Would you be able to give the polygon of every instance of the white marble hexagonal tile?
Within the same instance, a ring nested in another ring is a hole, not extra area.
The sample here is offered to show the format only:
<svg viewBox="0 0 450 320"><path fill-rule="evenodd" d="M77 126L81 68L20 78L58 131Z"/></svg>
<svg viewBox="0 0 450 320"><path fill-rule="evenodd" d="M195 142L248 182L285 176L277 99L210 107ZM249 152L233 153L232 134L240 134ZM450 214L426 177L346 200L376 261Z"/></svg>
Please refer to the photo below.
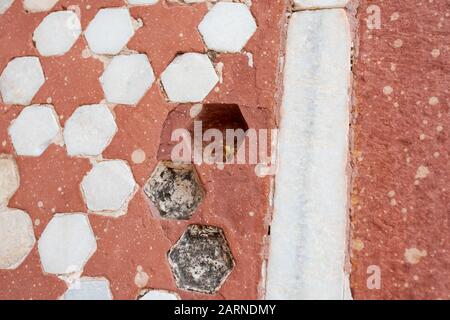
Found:
<svg viewBox="0 0 450 320"><path fill-rule="evenodd" d="M113 55L119 53L126 45L130 38L134 35L134 31L131 17L127 8L107 8L99 10L95 17L90 23L85 33L85 36L89 46L92 51L97 54L102 54Z"/></svg>
<svg viewBox="0 0 450 320"><path fill-rule="evenodd" d="M82 277L71 285L61 298L64 300L112 300L112 294L110 290L110 285L108 280L104 278L98 278Z"/></svg>
<svg viewBox="0 0 450 320"><path fill-rule="evenodd" d="M69 51L78 38L81 33L81 25L77 14L71 11L60 11L48 14L35 30L33 34L33 41L35 41L37 49L42 56L47 56L62 55Z"/></svg>
<svg viewBox="0 0 450 320"><path fill-rule="evenodd" d="M153 5L157 3L158 3L159 0L126 0L128 4L133 5Z"/></svg>
<svg viewBox="0 0 450 320"><path fill-rule="evenodd" d="M81 187L88 209L95 213L107 216L117 217L125 214L127 206L136 189L136 184L131 170L125 161L119 160L107 160L94 165L90 172L82 179Z"/></svg>
<svg viewBox="0 0 450 320"><path fill-rule="evenodd" d="M81 272L85 264L97 249L96 239L91 227L87 216L81 213L74 213L72 214L56 214L47 225L38 242L38 248L43 269L47 273L62 275Z"/></svg>
<svg viewBox="0 0 450 320"><path fill-rule="evenodd" d="M25 10L31 12L39 12L48 11L54 7L55 5L59 0L23 0L23 5Z"/></svg>
<svg viewBox="0 0 450 320"><path fill-rule="evenodd" d="M50 105L34 105L24 108L17 118L13 120L8 130L10 136L15 150L18 155L27 156L40 156L56 138L60 130L58 118L52 106Z"/></svg>
<svg viewBox="0 0 450 320"><path fill-rule="evenodd" d="M96 105L87 105L78 107L67 121L66 120L64 131L64 139L67 149L67 151L70 156L99 156L109 144L117 131L117 126L112 113L106 105L102 104L98 104Z"/></svg>
<svg viewBox="0 0 450 320"><path fill-rule="evenodd" d="M300 9L317 9L330 8L334 8L345 7L345 6L348 2L348 0L294 0L294 4L295 8Z"/></svg>
<svg viewBox="0 0 450 320"><path fill-rule="evenodd" d="M23 262L30 252L35 243L35 239L32 222L28 214L23 211L15 209L0 209L0 269L15 269Z"/></svg>
<svg viewBox="0 0 450 320"><path fill-rule="evenodd" d="M241 3L223 2L219 2L207 13L198 28L203 38L205 43L209 49L220 52L228 52L232 53L241 51L251 37L255 32L257 28L256 22L247 5Z"/></svg>
<svg viewBox="0 0 450 320"><path fill-rule="evenodd" d="M151 86L155 79L153 70L147 57L145 54L132 54L128 55L123 55L115 56L108 65L100 79L101 84L107 100L108 102L113 103L132 105L137 104Z"/></svg>
<svg viewBox="0 0 450 320"><path fill-rule="evenodd" d="M15 104L26 105L30 104L33 98L45 81L44 74L39 59L36 57L17 57L10 61L0 76L0 91L4 104Z"/></svg>
<svg viewBox="0 0 450 320"><path fill-rule="evenodd" d="M149 290L143 295L138 299L141 300L180 300L180 298L176 293L163 290Z"/></svg>
<svg viewBox="0 0 450 320"><path fill-rule="evenodd" d="M20 181L19 174L16 163L13 157L8 155L0 154L0 208L2 205L7 205L8 201L12 197L19 187Z"/></svg>
<svg viewBox="0 0 450 320"><path fill-rule="evenodd" d="M165 91L170 101L182 103L195 102L200 102L205 98L218 82L219 80L213 65L206 54L194 53L186 53L176 57L169 65L161 75L161 80Z"/></svg>
<svg viewBox="0 0 450 320"><path fill-rule="evenodd" d="M9 8L13 2L15 0L0 0L0 14L2 14L6 12Z"/></svg>

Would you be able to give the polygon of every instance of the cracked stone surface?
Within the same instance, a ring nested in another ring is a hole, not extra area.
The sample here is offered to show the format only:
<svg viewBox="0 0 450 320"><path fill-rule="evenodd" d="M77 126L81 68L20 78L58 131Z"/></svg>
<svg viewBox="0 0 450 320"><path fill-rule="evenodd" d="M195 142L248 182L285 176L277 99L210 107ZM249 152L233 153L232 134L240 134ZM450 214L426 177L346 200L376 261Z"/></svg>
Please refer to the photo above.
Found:
<svg viewBox="0 0 450 320"><path fill-rule="evenodd" d="M126 207L136 187L136 183L134 179L133 174L126 162L119 160L109 160L95 164L91 171L84 177L81 186L86 202L88 209L96 213L117 217L126 213Z"/></svg>
<svg viewBox="0 0 450 320"><path fill-rule="evenodd" d="M203 100L215 86L219 80L213 65L207 55L196 53L186 53L176 57L161 75L161 80L165 91L170 101L182 103L191 102L199 102Z"/></svg>
<svg viewBox="0 0 450 320"><path fill-rule="evenodd" d="M131 17L128 9L122 8L106 8L98 11L97 15L95 17L90 23L84 34L91 50L97 54L104 54L111 55L118 54L126 45L130 38L134 35L134 31Z"/></svg>
<svg viewBox="0 0 450 320"><path fill-rule="evenodd" d="M43 270L48 273L60 275L81 272L85 264L97 249L96 239L89 222L87 216L81 213L73 213L68 214L56 214L48 224L42 234L38 242L38 248Z"/></svg>
<svg viewBox="0 0 450 320"><path fill-rule="evenodd" d="M247 5L241 3L223 2L219 2L209 11L200 24L198 28L208 48L215 51L222 52L240 52L255 32L257 28L256 22Z"/></svg>
<svg viewBox="0 0 450 320"><path fill-rule="evenodd" d="M110 63L109 63L100 79L101 84L105 93L106 98L108 102L121 104L132 105L137 104L154 82L155 78L153 70L147 57L145 54L133 54L129 55L125 55L115 56Z"/></svg>
<svg viewBox="0 0 450 320"><path fill-rule="evenodd" d="M155 300L153 301L160 300L180 300L180 298L176 293L160 290L149 290L143 295L138 299L141 300Z"/></svg>
<svg viewBox="0 0 450 320"><path fill-rule="evenodd" d="M24 9L30 12L41 12L48 11L54 7L55 5L59 0L23 0L23 5Z"/></svg>
<svg viewBox="0 0 450 320"><path fill-rule="evenodd" d="M53 12L46 16L33 33L33 41L35 41L37 49L42 56L62 55L69 51L81 33L81 25L77 15L71 11L61 11L57 12Z"/></svg>
<svg viewBox="0 0 450 320"><path fill-rule="evenodd" d="M0 91L4 104L15 104L26 105L30 104L33 98L45 81L44 74L38 57L17 57L10 61L0 76Z"/></svg>
<svg viewBox="0 0 450 320"><path fill-rule="evenodd" d="M108 280L104 278L95 278L83 277L80 279L75 281L64 294L62 297L63 300L112 300L112 295L110 289L110 285Z"/></svg>
<svg viewBox="0 0 450 320"><path fill-rule="evenodd" d="M16 209L4 209L0 208L0 269L15 269L23 262L30 252L35 244L35 240L33 228L33 225L29 216L26 212Z"/></svg>
<svg viewBox="0 0 450 320"><path fill-rule="evenodd" d="M10 136L15 150L18 155L39 157L44 152L51 143L53 143L60 130L57 116L52 106L48 105L33 105L23 109L19 116L12 122L8 130Z"/></svg>
<svg viewBox="0 0 450 320"><path fill-rule="evenodd" d="M72 116L66 121L64 129L64 139L67 149L68 154L72 156L99 156L109 144L117 130L117 127L112 113L106 105L102 104L97 105L92 105L82 106L76 109Z"/></svg>
<svg viewBox="0 0 450 320"><path fill-rule="evenodd" d="M16 163L13 157L8 155L0 154L0 207L7 204L9 200L17 190L20 184L20 178Z"/></svg>
<svg viewBox="0 0 450 320"><path fill-rule="evenodd" d="M151 201L157 208L160 216L167 219L188 220L192 215L204 197L204 193L193 165L179 165L165 161L158 164L149 180L144 187L144 191Z"/></svg>
<svg viewBox="0 0 450 320"><path fill-rule="evenodd" d="M234 265L233 258L222 230L216 227L197 225L190 225L178 242L171 249L168 254L168 258L178 287L182 289L208 293L212 293L218 290L231 272Z"/></svg>

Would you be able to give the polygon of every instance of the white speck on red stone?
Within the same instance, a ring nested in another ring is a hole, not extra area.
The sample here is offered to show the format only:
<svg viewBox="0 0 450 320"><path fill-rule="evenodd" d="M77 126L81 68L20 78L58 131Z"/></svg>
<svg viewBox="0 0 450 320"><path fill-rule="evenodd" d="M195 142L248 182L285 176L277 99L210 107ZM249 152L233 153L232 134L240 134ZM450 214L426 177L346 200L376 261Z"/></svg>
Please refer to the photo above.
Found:
<svg viewBox="0 0 450 320"><path fill-rule="evenodd" d="M90 23L85 33L85 36L90 48L94 53L112 55L119 53L125 46L129 40L134 34L133 24L128 9L122 8L107 8L99 10L94 19Z"/></svg>
<svg viewBox="0 0 450 320"><path fill-rule="evenodd" d="M256 22L249 9L245 4L228 2L219 2L208 12L200 24L198 28L208 48L220 52L240 52L251 37L255 32L257 28Z"/></svg>
<svg viewBox="0 0 450 320"><path fill-rule="evenodd" d="M9 200L17 190L19 186L20 182L19 174L15 160L11 156L7 155L0 155L0 208L3 204L6 206Z"/></svg>
<svg viewBox="0 0 450 320"><path fill-rule="evenodd" d="M13 104L26 105L30 104L33 98L45 81L44 74L39 59L36 57L19 57L10 61L3 71L0 77L0 90L4 104Z"/></svg>
<svg viewBox="0 0 450 320"><path fill-rule="evenodd" d="M62 55L69 51L78 38L81 33L81 25L77 15L71 11L60 11L58 12L53 12L46 16L33 33L33 40L35 41L37 49L42 56Z"/></svg>
<svg viewBox="0 0 450 320"><path fill-rule="evenodd" d="M28 214L23 211L15 209L5 209L0 211L0 269L15 269L23 262L30 252L35 243L35 239L32 222Z"/></svg>
<svg viewBox="0 0 450 320"><path fill-rule="evenodd" d="M81 186L85 199L87 205L90 210L95 213L107 216L117 217L125 214L127 205L135 190L136 184L131 170L125 161L117 160L108 160L96 164L93 168L83 179Z"/></svg>
<svg viewBox="0 0 450 320"><path fill-rule="evenodd" d="M27 11L32 12L39 12L48 11L54 7L54 5L59 1L57 0L23 0L24 9Z"/></svg>
<svg viewBox="0 0 450 320"><path fill-rule="evenodd" d="M102 104L95 105L88 105L77 108L70 118L66 122L64 130L64 139L67 149L68 154L72 156L97 156L101 154L111 141L117 130L117 127L113 115L107 106Z"/></svg>
<svg viewBox="0 0 450 320"><path fill-rule="evenodd" d="M29 156L40 156L55 139L60 131L60 129L57 116L51 105L33 105L23 109L19 116L13 121L8 130L10 136L15 150L18 155Z"/></svg>
<svg viewBox="0 0 450 320"><path fill-rule="evenodd" d="M13 2L13 0L0 0L0 14L2 14L6 12L9 8Z"/></svg>
<svg viewBox="0 0 450 320"><path fill-rule="evenodd" d="M157 3L158 3L159 0L125 0L131 5L153 5Z"/></svg>
<svg viewBox="0 0 450 320"><path fill-rule="evenodd" d="M195 102L201 102L209 93L214 87L218 83L219 79L212 64L207 55L198 53L186 53L176 57L161 75L161 80L165 91L170 101L182 103Z"/></svg>
<svg viewBox="0 0 450 320"><path fill-rule="evenodd" d="M47 273L62 275L67 274L81 272L85 264L96 250L97 248L95 236L92 230L87 216L81 213L75 213L73 214L56 214L48 224L38 242L38 248L43 269Z"/></svg>
<svg viewBox="0 0 450 320"><path fill-rule="evenodd" d="M112 300L112 295L110 289L110 285L108 280L104 278L95 278L83 277L71 285L65 293L62 298L64 300Z"/></svg>
<svg viewBox="0 0 450 320"><path fill-rule="evenodd" d="M147 57L145 54L132 54L130 55L122 55L114 57L108 65L100 79L101 84L108 102L112 103L132 105L137 104L151 86L155 79L153 70Z"/></svg>
<svg viewBox="0 0 450 320"><path fill-rule="evenodd" d="M139 300L180 300L180 297L175 293L162 290L149 290L149 291L139 298Z"/></svg>

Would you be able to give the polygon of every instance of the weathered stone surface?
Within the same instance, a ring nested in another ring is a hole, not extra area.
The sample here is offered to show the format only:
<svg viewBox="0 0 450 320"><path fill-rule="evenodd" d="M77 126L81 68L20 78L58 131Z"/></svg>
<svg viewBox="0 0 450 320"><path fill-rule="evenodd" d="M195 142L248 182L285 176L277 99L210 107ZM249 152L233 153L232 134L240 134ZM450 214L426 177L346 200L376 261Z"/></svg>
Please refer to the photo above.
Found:
<svg viewBox="0 0 450 320"><path fill-rule="evenodd" d="M158 210L161 217L166 219L189 220L204 197L204 192L201 185L194 167L191 165L179 165L168 161L164 161L159 163L149 180L144 187L144 191L149 198Z"/></svg>
<svg viewBox="0 0 450 320"><path fill-rule="evenodd" d="M33 230L33 225L27 212L15 209L4 209L0 208L0 269L15 269L20 265L30 252L35 243L34 231Z"/></svg>
<svg viewBox="0 0 450 320"><path fill-rule="evenodd" d="M20 179L19 174L15 160L9 155L0 154L0 208L2 205L6 205L9 200L17 190L20 183Z"/></svg>
<svg viewBox="0 0 450 320"><path fill-rule="evenodd" d="M82 278L74 282L64 294L62 298L64 300L112 300L112 295L110 289L110 285L108 280L104 278L96 278L82 277Z"/></svg>
<svg viewBox="0 0 450 320"><path fill-rule="evenodd" d="M234 264L233 258L222 230L216 227L197 225L190 225L181 238L168 253L169 262L178 287L185 290L191 290L206 293L213 293L218 290L231 272L233 268Z"/></svg>

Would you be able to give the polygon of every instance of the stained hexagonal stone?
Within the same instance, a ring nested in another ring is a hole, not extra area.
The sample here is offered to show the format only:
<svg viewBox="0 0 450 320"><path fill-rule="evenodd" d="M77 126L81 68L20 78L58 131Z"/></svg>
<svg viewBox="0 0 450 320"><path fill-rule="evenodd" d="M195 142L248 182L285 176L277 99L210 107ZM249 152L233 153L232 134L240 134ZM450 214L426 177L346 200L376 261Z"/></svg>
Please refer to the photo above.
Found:
<svg viewBox="0 0 450 320"><path fill-rule="evenodd" d="M19 173L17 169L16 163L12 156L0 154L0 207L2 204L6 205L10 199L17 190L20 182L19 177Z"/></svg>
<svg viewBox="0 0 450 320"><path fill-rule="evenodd" d="M0 0L0 14L2 14L6 12L9 8L13 2L15 0Z"/></svg>
<svg viewBox="0 0 450 320"><path fill-rule="evenodd" d="M138 299L141 300L180 300L180 298L176 293L163 290L148 290Z"/></svg>
<svg viewBox="0 0 450 320"><path fill-rule="evenodd" d="M182 289L212 294L218 290L231 272L234 266L234 261L227 242L221 229L213 226L190 225L187 230L169 252L168 257L169 261L177 286Z"/></svg>
<svg viewBox="0 0 450 320"><path fill-rule="evenodd" d="M8 131L17 154L25 156L40 156L55 139L60 131L58 118L51 105L33 105L23 109L19 115L11 124Z"/></svg>
<svg viewBox="0 0 450 320"><path fill-rule="evenodd" d="M53 12L46 16L33 33L33 40L35 41L37 49L42 56L62 55L69 51L78 38L81 33L81 25L79 20L77 14L71 11L61 11L57 12Z"/></svg>
<svg viewBox="0 0 450 320"><path fill-rule="evenodd" d="M215 51L222 52L240 52L251 37L255 32L257 28L256 22L247 5L241 3L225 2L219 2L208 12L200 24L198 28L208 48Z"/></svg>
<svg viewBox="0 0 450 320"><path fill-rule="evenodd" d="M113 103L132 105L137 104L151 86L155 79L153 70L147 57L145 54L131 54L129 55L125 55L115 56L108 65L100 79L101 84L108 102Z"/></svg>
<svg viewBox="0 0 450 320"><path fill-rule="evenodd" d="M97 54L104 54L113 55L119 53L126 45L130 38L134 35L134 31L131 17L127 8L106 8L98 11L94 19L90 23L85 33L85 36L91 50Z"/></svg>
<svg viewBox="0 0 450 320"><path fill-rule="evenodd" d="M28 214L23 211L15 209L0 209L0 269L15 269L21 264L30 252L34 245L35 239L32 222Z"/></svg>
<svg viewBox="0 0 450 320"><path fill-rule="evenodd" d="M219 81L219 79L211 62L207 55L198 53L186 53L176 57L169 65L161 75L161 80L165 91L170 101L182 103L195 102L200 102L206 97Z"/></svg>
<svg viewBox="0 0 450 320"><path fill-rule="evenodd" d="M54 7L55 5L59 0L23 0L24 9L27 11L32 12L41 12L48 11Z"/></svg>
<svg viewBox="0 0 450 320"><path fill-rule="evenodd" d="M110 289L110 285L108 280L104 278L97 278L83 277L72 284L62 297L63 300L112 300L112 295Z"/></svg>
<svg viewBox="0 0 450 320"><path fill-rule="evenodd" d="M64 131L64 138L67 148L68 154L72 156L95 156L100 155L109 144L117 130L117 127L113 115L107 106L102 104L95 105L88 105L77 108L70 118L66 121Z"/></svg>
<svg viewBox="0 0 450 320"><path fill-rule="evenodd" d="M128 203L131 199L136 187L136 183L131 170L125 161L119 160L103 161L95 165L89 173L82 180L81 186L85 199L87 205L90 210L95 213L107 216L117 217L125 214Z"/></svg>
<svg viewBox="0 0 450 320"><path fill-rule="evenodd" d="M39 59L36 57L18 57L10 61L3 71L0 77L0 90L4 104L15 104L26 105L30 104L33 98L45 81L43 71Z"/></svg>
<svg viewBox="0 0 450 320"><path fill-rule="evenodd" d="M81 213L76 213L72 214L56 214L47 225L38 242L38 248L44 272L61 275L79 272L83 270L85 264L95 251L97 247L95 235L93 233L87 216Z"/></svg>
<svg viewBox="0 0 450 320"><path fill-rule="evenodd" d="M160 217L168 219L186 220L190 219L193 213L203 199L204 193L193 165L176 164L168 161L162 161L157 166L144 188L145 193L159 211Z"/></svg>

